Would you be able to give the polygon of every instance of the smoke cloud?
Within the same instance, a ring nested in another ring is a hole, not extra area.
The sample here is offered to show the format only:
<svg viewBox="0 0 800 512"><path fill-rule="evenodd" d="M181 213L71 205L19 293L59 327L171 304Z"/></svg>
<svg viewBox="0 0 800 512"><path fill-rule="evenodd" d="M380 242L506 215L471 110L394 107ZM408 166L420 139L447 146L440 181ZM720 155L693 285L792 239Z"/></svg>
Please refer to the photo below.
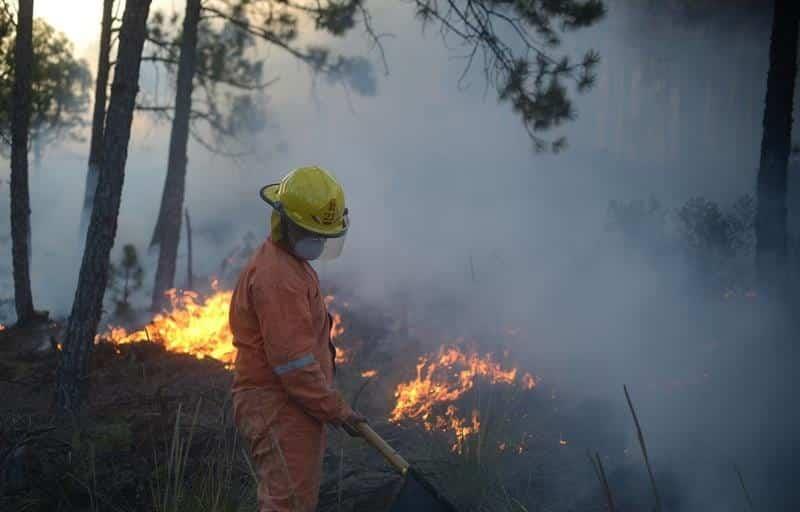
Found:
<svg viewBox="0 0 800 512"><path fill-rule="evenodd" d="M785 409L794 378L784 356L793 333L786 316L766 297L725 301L702 290L686 261L676 257L654 265L655 246L637 245L607 229L608 201L656 198L670 209L697 195L725 204L755 189L769 39L769 16L763 12L720 8L721 14L697 21L670 11L631 7L632 2L616 0L599 26L565 36L564 49L575 56L592 47L602 55L597 87L576 99L578 119L559 130L567 135L570 149L559 155L534 155L530 140L507 104L498 104L478 65L458 84L466 62L443 44L437 30L422 31L410 5L385 1L370 7L379 30L396 36L384 40L390 73L383 76L380 61L357 31L342 40L308 35L309 42L327 44L346 54L365 54L374 62L375 84L362 75L352 88L329 83L274 49L269 51L266 79L278 78L261 99L268 116L266 129L241 137L252 152L233 160L190 143L187 201L194 227L195 273L212 276L228 252L249 232L264 238L269 213L256 191L298 165L318 164L332 170L344 184L353 224L342 259L317 268L325 281L349 289L364 300L392 308L402 299L412 322L452 326L454 336L466 332L478 338L508 325L522 330L515 351L525 367L558 391L565 404L601 400L602 417L576 431L589 446L620 450L612 456L639 461L621 385L630 385L660 479L677 500L672 510L722 511L745 507L732 463L739 465L760 505L790 499L795 420ZM88 143L67 142L48 149L31 174L33 237L33 286L38 305L62 317L69 313L82 251L77 239ZM157 213L165 172L169 127L143 115L135 120L114 259L126 242L146 250ZM624 440L610 444L602 421L612 423ZM178 280L182 284L186 247L181 245ZM10 242L3 263L10 270ZM1 195L0 207L8 208L8 194Z"/></svg>

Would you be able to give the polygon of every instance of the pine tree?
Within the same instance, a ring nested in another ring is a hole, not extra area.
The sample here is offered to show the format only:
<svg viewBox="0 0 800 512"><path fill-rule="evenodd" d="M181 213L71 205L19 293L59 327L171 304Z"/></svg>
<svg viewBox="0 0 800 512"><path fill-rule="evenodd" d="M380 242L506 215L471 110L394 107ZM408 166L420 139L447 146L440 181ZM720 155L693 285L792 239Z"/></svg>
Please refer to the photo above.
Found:
<svg viewBox="0 0 800 512"><path fill-rule="evenodd" d="M759 276L765 285L773 289L781 284L787 260L787 209L786 205L788 178L788 161L790 152L794 89L797 70L798 26L800 22L800 4L795 0L775 0L767 82L760 164L757 181L756 248L756 260Z"/></svg>
<svg viewBox="0 0 800 512"><path fill-rule="evenodd" d="M80 225L81 243L89 221L101 163L107 102L107 91L111 65L110 55L112 43L111 39L112 27L112 13L115 2L114 0L103 0L103 9L96 81L95 82L95 93L88 164L82 212Z"/></svg>
<svg viewBox="0 0 800 512"><path fill-rule="evenodd" d="M24 326L47 317L34 311L30 274L30 198L28 180L28 146L31 111L31 88L33 61L33 0L20 0L19 5L14 56L16 64L14 71L13 93L11 105L11 177L10 181L13 271L17 320L17 325Z"/></svg>
<svg viewBox="0 0 800 512"><path fill-rule="evenodd" d="M606 11L602 0L456 0L445 2L434 0L415 0L416 11L423 24L439 23L444 34L455 39L466 47L468 56L467 64L462 77L468 73L477 57L482 57L487 79L496 86L501 101L508 101L519 116L537 151L559 151L565 148L566 140L563 136L549 141L541 134L573 119L576 115L566 83L572 82L578 92L584 92L594 85L596 77L594 70L599 61L599 53L589 50L577 63L565 55L559 56L553 53L561 42L562 33L588 27L603 18Z"/></svg>
<svg viewBox="0 0 800 512"><path fill-rule="evenodd" d="M140 289L143 284L144 271L139 261L138 254L134 245L130 244L126 244L123 248L123 253L120 262L116 265L112 264L110 268L110 281L109 288L114 292L115 314L119 316L125 316L131 314L131 306L129 301L131 294Z"/></svg>
<svg viewBox="0 0 800 512"><path fill-rule="evenodd" d="M163 307L164 293L174 286L177 256L184 199L186 174L188 161L187 150L194 78L196 67L196 58L198 31L202 0L187 0L182 35L175 101L175 111L170 140L166 180L163 191L160 211L158 221L160 225L157 229L159 248L159 255L154 287L152 307L156 311Z"/></svg>
<svg viewBox="0 0 800 512"><path fill-rule="evenodd" d="M72 55L72 47L66 37L41 20L33 20L33 0L19 2L18 21L14 24L7 2L0 2L0 137L4 143L0 145L0 152L6 154L7 148L5 142L10 140L11 156L11 214L12 254L17 324L21 326L37 323L47 318L47 313L35 311L32 293L30 264L31 256L30 194L28 181L29 167L28 154L32 141L38 141L37 147L65 134L74 136L73 129L82 125L81 118L86 101L86 90L89 74L87 66Z"/></svg>
<svg viewBox="0 0 800 512"><path fill-rule="evenodd" d="M254 106L249 95L237 95L229 107L230 116L225 116L218 106L223 95L217 93L217 85L247 92L260 88L261 63L249 61L245 52L258 39L288 52L316 72L323 73L332 80L348 82L363 94L374 94L375 87L370 64L363 58L331 55L325 48L311 47L304 49L292 46L297 34L298 14L312 18L318 27L333 34L343 34L355 25L355 17L363 11L359 0L348 0L343 3L332 1L321 2L313 6L287 1L278 4L263 0L232 0L221 2L206 0L187 0L179 46L166 40L165 17L154 19L150 39L158 50L150 59L167 65L167 69L177 69L174 108L146 107L150 110L174 112L166 177L158 216L150 247L158 246L159 254L153 293L152 309L157 312L165 305L165 292L174 286L188 163L187 148L189 137L197 132L191 130L191 120L199 119L207 123L214 134L231 136L253 124L252 112ZM192 94L199 89L204 93L206 101L193 103ZM207 112L197 112L195 103L203 103L207 108ZM216 30L208 20L213 20L222 26L222 30ZM248 120L244 127L240 124L243 118Z"/></svg>
<svg viewBox="0 0 800 512"><path fill-rule="evenodd" d="M29 140L36 141L38 146L46 145L53 141L67 137L78 139L85 124L84 118L89 98L88 92L91 80L89 68L86 62L75 57L72 44L66 36L41 19L34 19L32 26L32 41L33 53L31 69ZM15 54L16 24L6 25L7 10L2 8L6 4L0 0L0 138L8 142L12 115L9 107L14 97L14 79L17 60ZM0 151L6 153L5 145L0 145Z"/></svg>
<svg viewBox="0 0 800 512"><path fill-rule="evenodd" d="M86 241L75 297L67 327L64 345L57 374L56 403L60 413L77 413L87 397L89 362L101 315L103 298L107 284L110 264L109 258L116 234L128 146L137 94L142 53L146 32L146 26L151 0L127 0L121 27L118 55L105 127L102 165Z"/></svg>

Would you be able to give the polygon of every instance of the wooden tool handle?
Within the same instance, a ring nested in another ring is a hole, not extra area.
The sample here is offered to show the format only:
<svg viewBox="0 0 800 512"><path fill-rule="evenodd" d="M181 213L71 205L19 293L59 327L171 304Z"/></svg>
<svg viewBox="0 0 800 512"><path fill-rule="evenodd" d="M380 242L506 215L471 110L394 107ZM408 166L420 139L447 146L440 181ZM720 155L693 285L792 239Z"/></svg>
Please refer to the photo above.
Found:
<svg viewBox="0 0 800 512"><path fill-rule="evenodd" d="M398 453L382 438L365 422L360 422L355 425L357 429L366 441L380 452L392 466L402 474L405 475L411 465Z"/></svg>

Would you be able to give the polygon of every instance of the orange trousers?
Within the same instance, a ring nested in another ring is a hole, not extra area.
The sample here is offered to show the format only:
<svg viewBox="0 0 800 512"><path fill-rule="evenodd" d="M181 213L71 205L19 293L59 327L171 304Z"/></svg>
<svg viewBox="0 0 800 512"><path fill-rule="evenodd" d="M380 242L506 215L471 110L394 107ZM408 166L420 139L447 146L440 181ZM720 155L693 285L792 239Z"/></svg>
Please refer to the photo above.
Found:
<svg viewBox="0 0 800 512"><path fill-rule="evenodd" d="M297 405L286 399L285 394L264 389L252 389L237 392L233 394L234 417L237 428L249 445L251 456L259 481L258 491L258 512L312 512L316 509L322 475L322 459L325 447L325 432L323 424L306 413Z"/></svg>

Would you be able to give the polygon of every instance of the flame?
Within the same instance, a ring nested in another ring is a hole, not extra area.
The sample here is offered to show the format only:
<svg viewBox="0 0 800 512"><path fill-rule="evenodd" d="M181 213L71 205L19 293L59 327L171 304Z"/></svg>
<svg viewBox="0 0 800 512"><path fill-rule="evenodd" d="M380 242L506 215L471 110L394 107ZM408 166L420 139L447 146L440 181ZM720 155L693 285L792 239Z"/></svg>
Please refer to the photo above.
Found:
<svg viewBox="0 0 800 512"><path fill-rule="evenodd" d="M378 371L373 369L372 370L368 370L361 372L361 376L364 378L372 378L378 375Z"/></svg>
<svg viewBox="0 0 800 512"><path fill-rule="evenodd" d="M149 325L141 330L130 333L122 327L113 327L102 336L118 344L130 343L135 341L148 340L163 344L168 351L192 354L199 359L210 357L228 363L233 363L236 353L228 323L228 312L232 295L232 291L217 291L203 300L196 292L188 291L180 292L173 289L167 292L171 305L171 309L155 316Z"/></svg>
<svg viewBox="0 0 800 512"><path fill-rule="evenodd" d="M340 314L331 307L331 306L337 298L333 295L329 294L324 297L324 302L330 313L332 318L331 329L331 338L335 339L341 336L345 330L342 324L342 318ZM348 303L345 303L345 307L347 307Z"/></svg>
<svg viewBox="0 0 800 512"><path fill-rule="evenodd" d="M340 347L335 347L335 351L336 353L335 357L335 361L336 365L348 363L350 360L350 352Z"/></svg>
<svg viewBox="0 0 800 512"><path fill-rule="evenodd" d="M462 453L464 444L468 437L480 431L480 425L479 412L473 408L470 421L458 416L458 412L455 406L449 405L446 410L444 418L438 416L436 426L438 430L448 430L454 433L456 440L451 447L452 452Z"/></svg>
<svg viewBox="0 0 800 512"><path fill-rule="evenodd" d="M331 340L335 340L343 335L345 331L343 324L342 317L332 306L336 298L334 295L329 294L324 297L325 304L329 311L331 318L330 336ZM345 364L351 361L352 355L351 351L338 346L335 346L335 363L338 365Z"/></svg>
<svg viewBox="0 0 800 512"><path fill-rule="evenodd" d="M465 352L453 345L442 346L437 355L420 358L416 368L416 379L398 384L395 392L396 404L390 415L390 421L396 422L406 419L414 419L422 422L426 429L448 431L455 434L456 442L453 446L454 451L460 451L465 439L480 430L480 420L478 410L473 410L470 419L462 418L459 414L455 402L475 386L480 377L494 384L501 383L511 385L518 385L526 389L532 389L536 384L536 379L527 372L518 379L519 372L517 368L506 369L489 354L482 356L474 351ZM436 414L442 407L446 407L443 414Z"/></svg>
<svg viewBox="0 0 800 512"><path fill-rule="evenodd" d="M0 323L0 331L2 331L6 329L5 325L4 325Z"/></svg>
<svg viewBox="0 0 800 512"><path fill-rule="evenodd" d="M107 339L117 344L123 344L146 340L163 344L168 351L191 354L200 359L209 357L222 361L229 367L235 360L236 351L233 345L233 339L228 322L229 307L233 291L219 290L219 281L215 278L211 283L213 293L204 299L196 292L171 289L167 293L170 303L169 310L155 316L148 326L140 330L131 332L121 327L110 327L107 332L97 337ZM334 339L344 333L341 317L338 313L332 312L331 334ZM337 347L336 352L336 363L344 363L350 360L348 352ZM325 300L326 304L332 304L334 296L326 296Z"/></svg>
<svg viewBox="0 0 800 512"><path fill-rule="evenodd" d="M536 381L535 377L528 373L525 373L522 378L522 384L525 389L529 390L533 389L536 385Z"/></svg>
<svg viewBox="0 0 800 512"><path fill-rule="evenodd" d="M331 312L332 321L331 324L331 330L330 334L332 339L335 339L339 337L343 334L345 330L342 324L342 319L340 314L335 312Z"/></svg>
<svg viewBox="0 0 800 512"><path fill-rule="evenodd" d="M421 357L417 365L417 376L415 380L399 384L395 392L396 404L390 416L391 420L398 421L404 418L412 418L427 419L433 407L438 404L454 402L472 388L479 377L487 378L492 385L497 383L514 384L519 370L513 368L506 370L488 354L482 357L476 352L465 352L454 346L443 346L434 360L429 361L429 357ZM536 385L535 378L527 373L522 376L523 386L529 389Z"/></svg>

